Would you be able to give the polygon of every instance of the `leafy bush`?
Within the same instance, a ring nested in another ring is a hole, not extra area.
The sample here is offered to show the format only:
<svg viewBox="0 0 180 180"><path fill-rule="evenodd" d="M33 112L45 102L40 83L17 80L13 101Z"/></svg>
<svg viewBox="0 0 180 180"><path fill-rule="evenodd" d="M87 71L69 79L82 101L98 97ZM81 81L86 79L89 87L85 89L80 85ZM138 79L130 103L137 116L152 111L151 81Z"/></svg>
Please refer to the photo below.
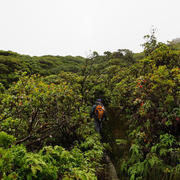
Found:
<svg viewBox="0 0 180 180"><path fill-rule="evenodd" d="M0 147L7 148L11 145L11 143L15 141L15 139L12 135L8 135L8 134L2 131L1 133L0 131Z"/></svg>
<svg viewBox="0 0 180 180"><path fill-rule="evenodd" d="M19 179L17 180L26 179L56 179L61 176L64 179L93 179L91 180L97 179L95 172L97 172L97 167L101 168L100 162L102 158L103 153L103 149L100 143L95 145L94 147L88 148L89 141L93 141L98 140L96 135L89 138L83 142L78 146L83 148L83 151L76 146L70 151L65 150L63 147L59 146L51 147L53 146L46 146L38 152L36 153L27 152L25 147L21 145L12 146L11 148L7 149L0 148L0 157L1 155L0 164L0 176L3 179ZM85 151L83 147L86 143L88 146L86 146L87 150Z"/></svg>
<svg viewBox="0 0 180 180"><path fill-rule="evenodd" d="M103 148L100 142L100 138L95 132L92 121L89 117L88 108L81 104L82 97L77 88L76 82L70 85L66 81L62 79L56 84L50 83L48 84L43 78L36 75L30 76L23 75L18 82L13 84L10 88L0 95L1 102L0 105L0 129L4 131L0 133L0 160L0 177L4 179L56 179L61 178L68 179L96 179L96 173L101 170L101 164L100 164L103 154ZM67 79L69 77L65 74Z"/></svg>
<svg viewBox="0 0 180 180"><path fill-rule="evenodd" d="M151 39L146 46L146 57L139 62L139 72L134 74L134 64L129 72L128 72L126 77L119 82L117 82L112 95L111 105L118 107L125 116L129 124L128 132L131 143L128 156L118 161L121 166L120 174L121 173L128 177L132 180L137 179L160 179L178 179L180 176L179 170L180 156L179 152L180 112L180 80L179 71L180 58L177 51L171 50L168 46L161 43L156 44L155 39ZM122 77L118 74L118 78Z"/></svg>

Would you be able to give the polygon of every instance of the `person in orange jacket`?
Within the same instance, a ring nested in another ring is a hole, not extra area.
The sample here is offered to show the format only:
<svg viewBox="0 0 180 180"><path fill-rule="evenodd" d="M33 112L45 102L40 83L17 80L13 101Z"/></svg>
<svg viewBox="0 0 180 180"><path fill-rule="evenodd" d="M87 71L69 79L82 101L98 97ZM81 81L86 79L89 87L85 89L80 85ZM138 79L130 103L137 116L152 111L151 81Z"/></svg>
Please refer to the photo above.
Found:
<svg viewBox="0 0 180 180"><path fill-rule="evenodd" d="M107 120L106 110L105 109L101 99L97 99L97 100L94 105L93 105L90 113L90 117L93 118L94 118L95 130L100 134L102 130L102 122L105 120Z"/></svg>

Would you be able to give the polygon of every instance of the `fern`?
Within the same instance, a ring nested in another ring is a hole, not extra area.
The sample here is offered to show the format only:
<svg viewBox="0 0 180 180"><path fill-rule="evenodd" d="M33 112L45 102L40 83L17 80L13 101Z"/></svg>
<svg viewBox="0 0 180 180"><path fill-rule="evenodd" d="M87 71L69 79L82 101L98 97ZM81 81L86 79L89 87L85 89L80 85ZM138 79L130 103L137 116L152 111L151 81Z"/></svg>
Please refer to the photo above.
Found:
<svg viewBox="0 0 180 180"><path fill-rule="evenodd" d="M143 155L139 145L137 144L132 144L130 150L131 156L130 160L132 163L137 162L139 162L143 157Z"/></svg>

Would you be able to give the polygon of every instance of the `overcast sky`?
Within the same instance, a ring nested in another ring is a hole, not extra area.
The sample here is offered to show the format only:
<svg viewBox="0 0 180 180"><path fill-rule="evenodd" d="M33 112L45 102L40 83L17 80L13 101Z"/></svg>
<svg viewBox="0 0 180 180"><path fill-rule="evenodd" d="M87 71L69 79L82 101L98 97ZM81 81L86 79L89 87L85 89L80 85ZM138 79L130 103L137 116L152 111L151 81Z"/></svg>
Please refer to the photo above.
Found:
<svg viewBox="0 0 180 180"><path fill-rule="evenodd" d="M136 52L142 51L140 44L144 43L143 36L149 33L152 26L156 27L157 31L156 35L159 41L166 42L169 40L180 37L180 0L0 0L0 50L11 50L22 54L35 55L37 56L50 54L51 55L71 55L76 56L78 55L85 56L89 55L90 51L96 51L101 54L105 51L114 51L126 48Z"/></svg>

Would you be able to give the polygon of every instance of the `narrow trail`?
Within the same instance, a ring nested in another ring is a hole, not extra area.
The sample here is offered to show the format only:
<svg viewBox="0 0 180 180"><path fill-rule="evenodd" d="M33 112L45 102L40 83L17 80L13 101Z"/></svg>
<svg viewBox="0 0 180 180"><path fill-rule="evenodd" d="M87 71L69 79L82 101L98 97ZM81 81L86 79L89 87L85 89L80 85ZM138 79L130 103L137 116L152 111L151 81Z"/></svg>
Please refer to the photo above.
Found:
<svg viewBox="0 0 180 180"><path fill-rule="evenodd" d="M116 170L111 160L107 154L105 157L107 163L107 167L108 179L106 180L119 180L118 176L117 175Z"/></svg>
<svg viewBox="0 0 180 180"><path fill-rule="evenodd" d="M120 166L119 167L118 161L126 155L128 151L128 144L123 144L117 145L115 142L116 139L122 139L127 140L126 129L127 131L127 123L125 119L119 110L118 110L114 108L112 109L108 109L108 113L109 121L107 126L109 127L108 131L110 131L112 142L110 142L110 145L112 149L112 151L109 155L105 155L105 159L107 163L106 172L107 170L108 176L107 180L115 180L126 179L126 177L122 177L120 176L122 175L118 174ZM117 165L118 163L118 167Z"/></svg>

